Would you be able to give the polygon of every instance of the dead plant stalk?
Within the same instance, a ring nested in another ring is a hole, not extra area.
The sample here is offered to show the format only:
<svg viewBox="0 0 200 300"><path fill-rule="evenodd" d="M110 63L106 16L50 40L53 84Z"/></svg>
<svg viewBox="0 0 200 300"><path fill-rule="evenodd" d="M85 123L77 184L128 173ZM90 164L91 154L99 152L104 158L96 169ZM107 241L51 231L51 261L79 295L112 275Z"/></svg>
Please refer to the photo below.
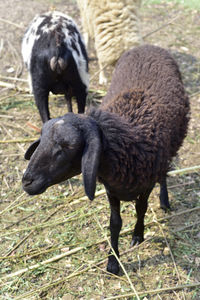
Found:
<svg viewBox="0 0 200 300"><path fill-rule="evenodd" d="M81 250L85 248L83 247L77 247L65 253L63 253L54 257L38 263L28 267L20 270L16 272L9 274L2 278L1 279L3 280L14 277L14 276L18 276L22 274L31 270L32 270L36 269L40 267L56 261L59 260L64 257L68 256Z"/></svg>
<svg viewBox="0 0 200 300"><path fill-rule="evenodd" d="M139 292L138 291L138 295L149 295L158 294L166 292L171 292L176 290L180 290L192 288L196 288L200 286L200 282L196 282L198 283L194 283L186 285L173 286L171 287L158 289L154 290L150 290ZM134 293L126 293L128 294L124 294L116 296L105 298L103 299L106 300L111 300L124 298L125 299L129 297L131 297L135 295Z"/></svg>

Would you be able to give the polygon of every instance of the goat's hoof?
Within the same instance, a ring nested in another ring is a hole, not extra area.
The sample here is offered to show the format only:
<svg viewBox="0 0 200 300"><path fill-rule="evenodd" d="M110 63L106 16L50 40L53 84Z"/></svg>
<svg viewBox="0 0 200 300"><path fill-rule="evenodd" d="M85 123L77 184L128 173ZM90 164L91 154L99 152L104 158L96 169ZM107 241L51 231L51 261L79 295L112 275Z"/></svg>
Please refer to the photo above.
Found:
<svg viewBox="0 0 200 300"><path fill-rule="evenodd" d="M170 205L161 204L160 207L165 213L171 210L171 209Z"/></svg>
<svg viewBox="0 0 200 300"><path fill-rule="evenodd" d="M143 242L144 240L145 239L141 236L133 236L131 243L131 245L129 246L134 247L132 246L137 245Z"/></svg>
<svg viewBox="0 0 200 300"><path fill-rule="evenodd" d="M113 263L115 262L110 263L112 262L108 262L107 269L108 272L116 275L119 273L119 266L118 262L116 263L117 262Z"/></svg>

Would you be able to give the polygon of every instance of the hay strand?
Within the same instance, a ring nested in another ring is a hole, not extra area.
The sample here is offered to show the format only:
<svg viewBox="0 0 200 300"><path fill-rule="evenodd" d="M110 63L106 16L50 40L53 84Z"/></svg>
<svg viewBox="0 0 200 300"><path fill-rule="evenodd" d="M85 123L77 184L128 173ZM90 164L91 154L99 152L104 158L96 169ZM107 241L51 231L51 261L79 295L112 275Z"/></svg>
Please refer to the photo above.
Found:
<svg viewBox="0 0 200 300"><path fill-rule="evenodd" d="M166 174L171 175L175 175L185 173L187 173L191 171L196 171L200 169L200 165L196 165L196 166L189 167L177 170L170 171Z"/></svg>
<svg viewBox="0 0 200 300"><path fill-rule="evenodd" d="M6 23L10 25L14 26L20 29L21 29L25 28L23 26L18 24L2 18L0 18L0 21L4 23Z"/></svg>
<svg viewBox="0 0 200 300"><path fill-rule="evenodd" d="M185 289L196 288L200 286L200 282L196 282L198 283L195 283L183 285L174 286L170 287L157 289L144 291L140 292L138 292L138 295L149 295L158 294L166 292L171 292L177 290L181 290ZM124 298L125 299L129 297L135 296L135 294L133 293L128 293L126 294L122 294L117 296L107 297L109 298L104 298L104 300L109 300L120 299Z"/></svg>
<svg viewBox="0 0 200 300"><path fill-rule="evenodd" d="M28 93L29 91L29 89L27 88L22 88L18 86L15 84L2 81L0 81L0 86L6 88L16 90L21 92L25 92Z"/></svg>
<svg viewBox="0 0 200 300"><path fill-rule="evenodd" d="M27 143L32 142L36 140L36 138L28 138L26 139L22 139L8 140L0 140L0 144L4 144L17 143Z"/></svg>
<svg viewBox="0 0 200 300"><path fill-rule="evenodd" d="M44 266L48 264L59 260L64 257L68 256L77 252L85 248L83 247L79 247L75 248L59 255L53 257L44 261L38 263L23 269L17 271L13 273L9 274L2 278L1 278L2 280L10 278L21 275L22 274L31 270L33 270L42 266Z"/></svg>

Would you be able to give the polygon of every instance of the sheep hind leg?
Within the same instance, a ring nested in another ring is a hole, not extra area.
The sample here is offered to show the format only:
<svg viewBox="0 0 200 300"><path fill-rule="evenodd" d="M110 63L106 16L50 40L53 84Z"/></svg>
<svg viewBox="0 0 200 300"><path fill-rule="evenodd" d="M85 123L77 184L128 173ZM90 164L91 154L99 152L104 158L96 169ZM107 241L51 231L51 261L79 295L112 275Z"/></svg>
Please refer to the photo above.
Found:
<svg viewBox="0 0 200 300"><path fill-rule="evenodd" d="M136 201L136 205L137 221L134 230L131 243L131 247L135 245L139 244L144 241L144 220L145 214L147 210L148 204L148 198L152 190L152 188L147 191L139 196L139 197Z"/></svg>
<svg viewBox="0 0 200 300"><path fill-rule="evenodd" d="M166 178L164 178L160 184L160 206L164 211L168 211L166 210L170 209L170 207L168 195L167 185Z"/></svg>
<svg viewBox="0 0 200 300"><path fill-rule="evenodd" d="M110 204L111 213L110 220L111 243L111 245L116 255L119 257L118 244L119 235L122 225L122 220L120 214L120 201L114 197L108 196ZM119 264L117 258L112 254L112 250L110 250L109 253L110 255L108 259L107 271L114 274L118 274L119 270Z"/></svg>
<svg viewBox="0 0 200 300"><path fill-rule="evenodd" d="M103 66L103 64L99 62L99 70L100 68L99 73L99 84L102 85L106 85L107 83L107 79L105 73L105 66Z"/></svg>

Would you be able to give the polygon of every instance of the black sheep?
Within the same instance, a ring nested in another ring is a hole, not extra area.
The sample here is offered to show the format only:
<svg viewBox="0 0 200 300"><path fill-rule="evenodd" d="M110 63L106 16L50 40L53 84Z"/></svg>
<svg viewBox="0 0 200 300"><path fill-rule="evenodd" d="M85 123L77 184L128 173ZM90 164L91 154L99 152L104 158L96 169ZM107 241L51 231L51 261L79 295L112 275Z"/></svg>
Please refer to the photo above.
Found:
<svg viewBox="0 0 200 300"><path fill-rule="evenodd" d="M78 113L84 113L89 82L88 69L88 59L85 47L80 33L77 26L72 18L59 12L53 11L35 17L25 33L22 43L22 56L29 73L29 83L31 91L33 91L35 99L42 121L45 122L49 120L50 116L48 106L48 96L50 91L55 94L64 94L66 99L69 112L72 112L71 98L75 95L78 106Z"/></svg>
<svg viewBox="0 0 200 300"><path fill-rule="evenodd" d="M32 195L44 192L48 187L78 174L82 172L85 191L89 199L93 200L96 186L96 178L104 184L110 204L111 212L110 222L111 244L117 255L119 255L118 246L118 238L122 223L120 215L120 200L130 201L135 200L136 204L137 220L132 238L132 245L144 241L144 218L147 208L147 202L150 194L157 181L161 184L164 199L164 203L168 202L167 196L166 175L172 159L177 153L187 132L189 117L189 101L183 85L177 64L167 51L158 47L145 45L124 53L117 64L113 76L110 88L99 109L92 108L87 115L75 115L69 113L62 117L51 120L44 125L40 139L31 145L25 154L25 158L31 160L23 177L23 187L26 192ZM112 273L118 273L119 265L115 256L109 255L107 270Z"/></svg>

